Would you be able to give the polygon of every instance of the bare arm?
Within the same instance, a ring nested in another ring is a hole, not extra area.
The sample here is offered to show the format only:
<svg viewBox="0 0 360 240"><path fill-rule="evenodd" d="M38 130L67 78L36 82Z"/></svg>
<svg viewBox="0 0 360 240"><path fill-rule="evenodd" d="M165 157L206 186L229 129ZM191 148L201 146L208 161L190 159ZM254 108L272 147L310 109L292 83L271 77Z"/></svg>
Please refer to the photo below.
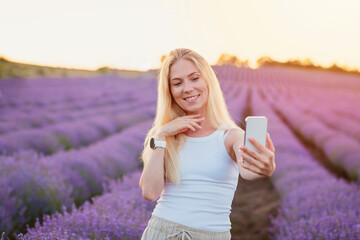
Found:
<svg viewBox="0 0 360 240"><path fill-rule="evenodd" d="M165 148L157 148L155 149L151 149L152 152L150 157L145 164L142 174L140 178L139 185L142 190L142 194L145 200L154 201L158 198L162 191L165 183L164 166L164 160ZM197 130L194 128L202 128L198 123L204 120L204 118L199 118L200 114L195 115L188 115L181 117L175 119L159 128L159 130L154 135L155 138L159 140L164 140L168 136L173 136L181 132L185 132L190 129L194 131Z"/></svg>
<svg viewBox="0 0 360 240"><path fill-rule="evenodd" d="M251 180L256 180L264 178L264 176L256 173L252 171L246 169L241 166L240 162L242 162L243 158L240 153L240 146L244 146L244 133L246 133L242 130L236 129L232 129L231 132L232 132L231 137L232 146L233 156L235 156L237 164L238 164L241 177L246 180L253 181Z"/></svg>
<svg viewBox="0 0 360 240"><path fill-rule="evenodd" d="M140 178L139 185L142 191L143 198L149 201L155 201L158 197L163 189L165 180L164 173L164 153L165 149L160 147L153 150L151 156L144 166L142 173ZM155 134L155 138L159 140L165 140L164 134L159 133Z"/></svg>

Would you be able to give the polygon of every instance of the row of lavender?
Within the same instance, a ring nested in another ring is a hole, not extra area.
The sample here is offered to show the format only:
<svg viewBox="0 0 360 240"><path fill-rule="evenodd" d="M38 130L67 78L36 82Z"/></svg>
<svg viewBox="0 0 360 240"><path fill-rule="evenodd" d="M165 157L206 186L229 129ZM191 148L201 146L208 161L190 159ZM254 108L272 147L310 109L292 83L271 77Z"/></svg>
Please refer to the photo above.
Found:
<svg viewBox="0 0 360 240"><path fill-rule="evenodd" d="M3 80L0 84L0 90L3 92L0 101L3 105L15 97L12 95L18 96L17 103L13 106L11 105L1 106L0 119L0 134L8 133L25 129L31 129L40 128L54 124L79 120L101 114L113 114L133 108L140 104L156 101L156 87L154 79L149 79L146 81L126 80L113 77L104 80L100 79L83 79L82 84L86 87L87 95L80 95L86 90L80 89L78 81L76 86L72 86L70 78L61 82L54 79L43 79L36 81L34 79L28 80L13 80L16 81L23 81L27 83L18 89L12 86L12 80ZM55 92L56 100L51 101L47 99L49 96L45 90L51 87ZM43 103L28 101L32 98L39 98ZM41 89L40 83L46 87L43 92L37 88ZM35 88L33 91L28 89Z"/></svg>
<svg viewBox="0 0 360 240"><path fill-rule="evenodd" d="M108 136L116 133L127 127L140 121L146 120L154 114L154 106L146 103L139 103L134 106L130 104L132 108L122 109L115 113L95 115L71 121L65 121L39 128L17 131L0 136L0 153L7 155L23 149L33 149L47 155L53 154L61 150L66 150L74 149L92 144L94 142L102 140Z"/></svg>
<svg viewBox="0 0 360 240"><path fill-rule="evenodd" d="M331 81L316 85L316 78L310 78L310 80L314 79L315 83L312 86L308 79L301 78L305 82L301 86L296 80L289 81L287 74L277 74L278 78L282 81L281 85L267 82L263 83L270 98L269 100L274 109L280 113L294 130L306 141L311 143L319 149L321 149L330 162L341 171L345 170L351 180L360 182L360 112L356 110L356 106L360 99L360 91L356 92L351 89L338 88L335 83ZM357 77L358 82L352 86L355 90L359 88L360 77ZM337 77L338 82L346 82L346 78L342 78L341 75ZM279 89L282 89L286 94L279 94ZM336 75L331 79L336 79ZM310 77L306 75L302 77Z"/></svg>
<svg viewBox="0 0 360 240"><path fill-rule="evenodd" d="M342 179L337 178L324 169L299 142L294 135L273 110L287 109L291 108L291 102L279 101L273 100L274 95L270 94L271 90L264 84L253 91L251 105L254 115L263 115L269 117L269 132L276 147L276 153L277 169L272 179L282 198L282 202L277 218L270 216L272 220L272 226L270 230L272 234L272 239L354 239L360 239L360 186L355 183L349 183ZM292 118L301 117L293 112ZM262 99L260 95L264 96Z"/></svg>
<svg viewBox="0 0 360 240"><path fill-rule="evenodd" d="M89 240L91 239L112 240L116 239L131 240L140 239L143 231L147 224L147 222L156 203L144 200L138 184L142 171L138 171L125 175L123 181L112 181L106 191L103 195L92 198L93 204L88 201L78 209L74 208L71 213L67 213L65 208L64 214L56 213L51 216L48 215L44 217L44 222L41 224L37 221L34 228L30 228L26 234L19 234L16 239L29 240L36 240L40 239L44 240L61 239Z"/></svg>
<svg viewBox="0 0 360 240"><path fill-rule="evenodd" d="M309 98L298 99L294 97L291 103L292 107L287 106L281 109L277 108L277 110L283 113L290 125L300 133L307 141L311 142L317 147L323 150L326 157L335 165L345 169L352 180L360 182L360 123L360 119L356 120L349 116L343 115L335 114L335 107L333 107L334 111L330 112L326 111L326 97L331 100L332 96L328 93L328 95L321 98L316 95L310 103ZM346 106L346 108L350 108L348 112L352 112L351 109L355 110L344 102L342 109ZM285 101L279 98L276 102ZM314 102L318 103L314 106ZM359 96L357 101L360 100Z"/></svg>
<svg viewBox="0 0 360 240"><path fill-rule="evenodd" d="M314 112L315 108L310 105L302 104L296 101L297 100L290 101L279 98L275 102L272 99L272 106L283 115L289 124L306 140L310 142L315 146L323 151L326 157L336 166L341 170L343 167L352 180L360 182L360 141L359 136L360 132L359 123L353 120L347 121L349 125L343 126L342 117L327 113L323 110L320 112ZM340 129L335 127L335 126L341 125ZM348 130L348 132L342 130L344 129ZM351 128L353 132L350 133Z"/></svg>
<svg viewBox="0 0 360 240"><path fill-rule="evenodd" d="M6 118L2 118L0 124L0 135L8 134L23 130L34 129L46 127L60 123L77 121L100 115L109 115L130 110L144 104L155 102L155 99L134 99L130 101L121 101L121 96L118 103L113 102L102 105L90 106L79 108L69 104L67 108L61 109L55 109L50 107L45 109L37 109L22 111L15 111L15 109L6 113L1 113L6 116ZM149 93L144 96L151 96Z"/></svg>
<svg viewBox="0 0 360 240"><path fill-rule="evenodd" d="M37 221L35 228L28 229L27 235L20 235L17 239L52 239L56 238L71 239L140 239L142 233L154 207L156 202L145 201L142 196L141 191L138 185L141 171L126 174L123 182L114 180L106 194L93 198L93 204L86 203L78 209L75 209L70 213L63 214L57 213L51 216L46 216L43 224ZM247 97L248 92L245 88L241 89L239 84L235 88L232 79L225 75L222 78L222 87L226 93L226 97L230 113L234 118L245 109L237 107L239 102L245 102ZM225 74L227 69L218 69L221 73ZM230 67L230 74L234 70Z"/></svg>
<svg viewBox="0 0 360 240"><path fill-rule="evenodd" d="M60 152L52 156L47 157L36 153L33 151L21 151L11 156L6 156L0 157L2 167L0 170L0 204L0 229L9 233L24 231L26 224L32 225L36 218L41 218L43 214L50 214L61 210L62 205L65 205L69 211L72 203L79 206L92 197L103 193L103 186L110 179L121 178L125 173L134 171L140 167L138 160L138 154L141 150L142 141L149 126L148 121L131 126L118 134L113 135L102 141L82 149L65 152Z"/></svg>
<svg viewBox="0 0 360 240"><path fill-rule="evenodd" d="M139 167L138 156L146 131L149 127L148 119L154 119L154 105L151 99L156 90L148 87L154 85L154 81L149 78L145 84L133 81L132 87L121 91L126 92L134 91L133 96L137 96L137 104L121 103L123 111L118 110L118 115L93 116L66 123L59 121L52 126L39 127L38 129L22 130L0 136L0 145L6 146L9 154L0 156L1 167L0 172L0 230L9 234L24 231L26 224L33 225L36 218L40 218L45 214L50 214L62 210L63 205L69 212L73 204L79 206L96 195L102 194L104 187L109 179L121 178L125 173L133 171ZM57 141L65 141L74 149L64 152L59 146ZM44 156L51 149L54 154L50 156ZM117 88L122 89L122 82L119 81ZM27 84L31 84L33 80L28 80ZM54 84L49 80L48 85ZM86 85L86 78L82 84ZM61 137L54 135L61 133ZM146 95L140 96L145 93L151 93ZM32 110L36 113L36 107ZM101 109L97 110L101 115ZM45 86L45 79L42 79ZM85 144L90 145L84 148ZM17 111L15 107L12 111Z"/></svg>
<svg viewBox="0 0 360 240"><path fill-rule="evenodd" d="M137 93L134 91L126 91L131 88L135 90L137 86L149 83L152 78L142 79L143 78L131 79L110 76L105 76L90 78L43 78L21 79L15 79L1 80L0 87L2 94L2 100L0 103L1 108L8 111L15 110L30 110L53 107L59 110L65 108L70 104L80 108L90 106L106 104L110 102L118 103L119 99L125 100L135 98Z"/></svg>

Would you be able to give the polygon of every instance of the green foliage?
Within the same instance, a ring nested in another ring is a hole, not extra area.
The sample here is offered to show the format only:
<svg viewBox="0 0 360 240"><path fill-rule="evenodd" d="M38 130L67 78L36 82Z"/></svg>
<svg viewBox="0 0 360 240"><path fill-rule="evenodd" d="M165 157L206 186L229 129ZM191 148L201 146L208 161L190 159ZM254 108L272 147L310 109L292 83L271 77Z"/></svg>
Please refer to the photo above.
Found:
<svg viewBox="0 0 360 240"><path fill-rule="evenodd" d="M101 67L96 70L98 72L102 74L105 74L109 72L110 70L110 68L106 66L102 67Z"/></svg>
<svg viewBox="0 0 360 240"><path fill-rule="evenodd" d="M9 62L6 58L2 57L0 57L0 63Z"/></svg>
<svg viewBox="0 0 360 240"><path fill-rule="evenodd" d="M4 68L1 62L0 63L0 78L3 78L3 70L4 72L3 68Z"/></svg>
<svg viewBox="0 0 360 240"><path fill-rule="evenodd" d="M43 76L45 76L45 72L44 68L38 68L36 71L38 75Z"/></svg>
<svg viewBox="0 0 360 240"><path fill-rule="evenodd" d="M59 136L58 138L58 142L63 146L65 147L63 148L67 151L73 148L73 146L67 137L63 136Z"/></svg>

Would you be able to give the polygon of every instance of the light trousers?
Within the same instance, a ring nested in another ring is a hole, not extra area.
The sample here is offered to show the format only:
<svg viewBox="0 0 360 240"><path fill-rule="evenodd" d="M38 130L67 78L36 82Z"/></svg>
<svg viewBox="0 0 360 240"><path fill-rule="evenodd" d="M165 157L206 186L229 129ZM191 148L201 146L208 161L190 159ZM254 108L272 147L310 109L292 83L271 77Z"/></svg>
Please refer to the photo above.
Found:
<svg viewBox="0 0 360 240"><path fill-rule="evenodd" d="M224 232L220 232L208 231L194 228L190 227L167 220L159 217L152 214L147 226L144 231L141 240L186 240L231 240L231 235L230 230Z"/></svg>

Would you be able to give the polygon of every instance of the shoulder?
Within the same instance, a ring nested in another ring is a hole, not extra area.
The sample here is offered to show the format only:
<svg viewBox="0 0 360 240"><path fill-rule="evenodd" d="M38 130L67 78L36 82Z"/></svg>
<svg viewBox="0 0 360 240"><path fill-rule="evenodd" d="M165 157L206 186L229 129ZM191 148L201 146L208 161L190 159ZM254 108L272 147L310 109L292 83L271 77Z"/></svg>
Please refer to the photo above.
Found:
<svg viewBox="0 0 360 240"><path fill-rule="evenodd" d="M235 160L235 154L234 156L233 146L236 140L240 139L241 143L242 144L243 144L245 132L243 129L239 128L235 128L231 129L225 130L224 134L225 134L229 131L230 131L227 136L225 140L225 145L228 152L231 157Z"/></svg>
<svg viewBox="0 0 360 240"><path fill-rule="evenodd" d="M245 131L243 129L239 128L232 128L234 129L229 129L224 132L225 135L228 131L230 131L227 136L225 140L225 144L231 146L231 148L233 144L236 139L243 139L245 134Z"/></svg>

